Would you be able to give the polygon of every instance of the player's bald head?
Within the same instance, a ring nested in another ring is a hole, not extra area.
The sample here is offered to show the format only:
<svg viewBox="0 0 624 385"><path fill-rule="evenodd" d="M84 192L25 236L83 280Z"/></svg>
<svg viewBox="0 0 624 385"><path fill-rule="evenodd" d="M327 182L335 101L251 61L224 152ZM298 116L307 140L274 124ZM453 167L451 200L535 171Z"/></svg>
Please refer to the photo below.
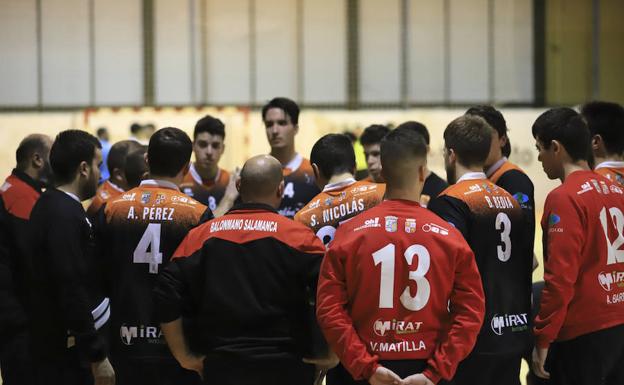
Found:
<svg viewBox="0 0 624 385"><path fill-rule="evenodd" d="M427 147L424 138L412 129L405 127L399 127L391 132L383 138L380 145L382 169L382 173L389 188L406 188L418 178L419 167L426 165Z"/></svg>
<svg viewBox="0 0 624 385"><path fill-rule="evenodd" d="M274 198L281 185L283 180L282 167L279 161L270 155L259 155L253 157L246 161L240 173L239 189L243 202L253 202L266 203Z"/></svg>

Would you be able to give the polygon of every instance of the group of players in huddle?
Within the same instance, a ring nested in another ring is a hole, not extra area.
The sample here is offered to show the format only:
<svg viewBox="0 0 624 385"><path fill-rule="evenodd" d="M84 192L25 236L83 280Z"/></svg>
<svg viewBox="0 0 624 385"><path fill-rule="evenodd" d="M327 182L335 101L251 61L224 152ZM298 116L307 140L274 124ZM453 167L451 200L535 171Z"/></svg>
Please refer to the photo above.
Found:
<svg viewBox="0 0 624 385"><path fill-rule="evenodd" d="M101 144L87 132L67 130L53 140L40 134L26 137L16 151L17 165L0 190L0 338L0 363L5 384L293 384L348 384L518 384L522 358L531 361L530 384L624 384L624 160L624 108L616 103L594 102L584 105L579 113L569 108L553 108L540 115L531 128L545 175L562 183L546 197L541 224L543 232L544 283L533 290L535 219L534 187L528 175L507 159L511 150L504 116L492 106L474 106L444 129L445 181L426 167L430 138L426 126L410 120L391 130L382 124L367 127L359 139L365 151L369 177L357 181L354 145L346 134L327 134L314 143L309 160L294 151L300 110L293 100L276 97L261 109L271 153L250 158L241 169L230 173L217 165L224 151L225 127L221 121L208 115L197 122L192 140L180 129L168 127L155 131L146 147L132 140L114 143L107 157L110 178L98 187ZM80 202L94 198L85 212Z"/></svg>

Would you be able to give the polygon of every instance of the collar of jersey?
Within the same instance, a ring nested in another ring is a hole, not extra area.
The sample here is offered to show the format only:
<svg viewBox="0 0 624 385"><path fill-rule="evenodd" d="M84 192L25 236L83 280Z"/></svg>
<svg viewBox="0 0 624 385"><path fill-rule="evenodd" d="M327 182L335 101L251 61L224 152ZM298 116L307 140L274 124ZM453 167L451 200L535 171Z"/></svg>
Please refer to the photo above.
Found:
<svg viewBox="0 0 624 385"><path fill-rule="evenodd" d="M472 180L476 180L487 179L486 174L482 172L468 172L463 175L458 179L456 183L459 183L463 181Z"/></svg>
<svg viewBox="0 0 624 385"><path fill-rule="evenodd" d="M41 194L43 188L46 186L42 183L37 181L24 172L15 168L14 170L13 168L12 175L13 175L17 178L31 187Z"/></svg>
<svg viewBox="0 0 624 385"><path fill-rule="evenodd" d="M488 169L485 174L486 174L487 178L491 177L504 163L508 161L507 157L503 157L499 160L489 168Z"/></svg>
<svg viewBox="0 0 624 385"><path fill-rule="evenodd" d="M604 168L624 168L624 161L604 161L595 167L595 169Z"/></svg>
<svg viewBox="0 0 624 385"><path fill-rule="evenodd" d="M110 181L110 179L105 182L106 184L107 182L110 186L112 188L117 191L122 193L125 192L124 190L115 184Z"/></svg>
<svg viewBox="0 0 624 385"><path fill-rule="evenodd" d="M192 177L195 181L197 184L201 185L203 184L203 180L202 178L197 171L195 167L194 163L191 163L189 171ZM221 170L219 167L216 175L213 181L215 184L219 179L221 174Z"/></svg>
<svg viewBox="0 0 624 385"><path fill-rule="evenodd" d="M286 169L290 169L291 173L296 171L301 165L303 161L303 157L298 153L296 153L294 158L287 164L282 168Z"/></svg>
<svg viewBox="0 0 624 385"><path fill-rule="evenodd" d="M179 190L178 186L173 183L168 181L151 179L146 179L148 180L143 180L140 185L142 187L159 187L179 191Z"/></svg>
<svg viewBox="0 0 624 385"><path fill-rule="evenodd" d="M329 184L328 184L323 188L323 192L324 192L341 189L347 186L351 185L357 181L353 178L349 178L342 181L337 182Z"/></svg>
<svg viewBox="0 0 624 385"><path fill-rule="evenodd" d="M81 203L81 202L78 196L70 192L69 192L62 190L57 190L67 195L74 200L79 203Z"/></svg>

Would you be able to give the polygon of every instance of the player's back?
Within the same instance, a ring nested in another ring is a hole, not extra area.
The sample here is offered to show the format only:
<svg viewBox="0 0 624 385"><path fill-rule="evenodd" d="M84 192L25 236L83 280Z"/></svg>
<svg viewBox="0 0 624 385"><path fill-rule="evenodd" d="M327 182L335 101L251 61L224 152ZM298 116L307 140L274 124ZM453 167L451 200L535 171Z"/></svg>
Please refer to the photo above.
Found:
<svg viewBox="0 0 624 385"><path fill-rule="evenodd" d="M531 278L533 257L532 242L527 242L527 229L525 215L516 200L506 191L486 179L484 173L475 173L451 186L429 204L429 208L456 227L464 236L474 253L481 275L486 301L486 311L484 323L474 353L518 353L525 348L529 337Z"/></svg>
<svg viewBox="0 0 624 385"><path fill-rule="evenodd" d="M112 353L121 356L136 359L157 359L170 356L154 314L152 289L158 274L168 263L175 250L186 234L204 218L208 219L213 216L206 207L182 193L172 184L162 181L146 180L139 186L108 202L100 216L98 227L98 239L102 262L105 266L108 290L114 310L111 317L112 336L119 336L112 339Z"/></svg>
<svg viewBox="0 0 624 385"><path fill-rule="evenodd" d="M563 340L624 323L624 253L621 249L624 237L624 190L616 183L592 171L577 171L570 174L561 186L552 191L546 199L542 225L544 232L543 242L547 269L545 275L547 284L550 276L558 274L565 277L574 276L574 292L562 294L561 298L550 297L541 300L557 306L565 306L559 301L568 300L566 317L557 338Z"/></svg>
<svg viewBox="0 0 624 385"><path fill-rule="evenodd" d="M595 167L594 171L610 180L612 182L616 183L621 186L624 186L624 162L620 161L607 161L601 163Z"/></svg>
<svg viewBox="0 0 624 385"><path fill-rule="evenodd" d="M443 340L450 326L449 300L453 310L455 306L478 309L483 300L476 295L464 298L459 305L453 296L457 276L464 280L461 284L474 289L474 293L481 293L479 278L470 249L459 232L434 214L414 202L401 200L387 200L340 226L324 260L328 267L322 269L323 273L338 274L347 285L346 306L357 333L364 342L368 351L379 356L381 360L424 359L431 357L438 343ZM332 312L319 294L318 313L324 319L324 323L331 322ZM333 279L323 276L319 282L319 291L332 290L329 284ZM481 315L476 312L473 325L468 325L470 319L465 319L467 328L471 327L475 331L479 329ZM467 344L465 354L472 348L472 344Z"/></svg>
<svg viewBox="0 0 624 385"><path fill-rule="evenodd" d="M320 194L315 197L295 215L295 220L311 228L326 245L333 239L339 224L380 203L383 199L385 192L385 185L362 181L356 181L352 177L344 181L327 185Z"/></svg>

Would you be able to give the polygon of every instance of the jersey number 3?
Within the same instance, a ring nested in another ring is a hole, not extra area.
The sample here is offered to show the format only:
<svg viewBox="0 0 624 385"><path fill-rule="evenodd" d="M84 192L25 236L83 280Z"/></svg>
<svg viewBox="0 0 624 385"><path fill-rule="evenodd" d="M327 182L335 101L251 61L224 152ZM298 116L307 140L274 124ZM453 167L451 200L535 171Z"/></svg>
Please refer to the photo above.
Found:
<svg viewBox="0 0 624 385"><path fill-rule="evenodd" d="M411 296L409 285L406 287L400 297L401 304L407 309L413 311L417 311L425 307L430 297L430 285L425 276L429 269L430 265L430 255L428 251L424 246L416 244L408 247L404 253L404 257L408 265L412 265L414 255L418 257L418 264L417 269L413 271L409 271L409 279L416 283L417 288L415 296ZM376 266L381 264L380 294L379 297L379 308L393 308L394 301L395 259L395 245L390 243L381 249L372 254Z"/></svg>
<svg viewBox="0 0 624 385"><path fill-rule="evenodd" d="M495 229L501 231L500 237L501 236L502 245L497 245L497 256L500 261L505 262L509 260L511 255L511 249L512 249L510 236L511 230L511 221L506 213L500 212L497 216L495 222Z"/></svg>
<svg viewBox="0 0 624 385"><path fill-rule="evenodd" d="M149 273L154 274L158 274L158 265L162 263L162 254L160 250L161 227L161 223L149 223L133 253L133 263L145 263L149 264Z"/></svg>

